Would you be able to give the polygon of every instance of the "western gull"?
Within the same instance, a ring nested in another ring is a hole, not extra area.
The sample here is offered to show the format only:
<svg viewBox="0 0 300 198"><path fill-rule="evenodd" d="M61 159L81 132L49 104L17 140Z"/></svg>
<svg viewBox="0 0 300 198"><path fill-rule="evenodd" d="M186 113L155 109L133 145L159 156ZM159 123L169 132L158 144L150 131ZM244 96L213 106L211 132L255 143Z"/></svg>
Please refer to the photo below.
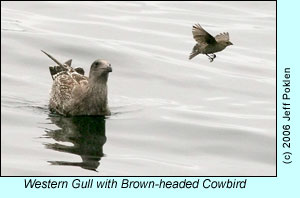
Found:
<svg viewBox="0 0 300 198"><path fill-rule="evenodd" d="M53 81L53 83L50 95L49 107L50 111L66 116L79 116L92 115L105 116L110 115L110 111L108 106L107 89L107 85L108 75L112 70L111 64L105 60L98 59L93 62L90 68L90 72L88 77L84 75L84 69L79 67L75 68L71 67L72 60L69 60L62 64L49 54L42 50L40 50L44 53L55 62L58 66L49 67L50 71Z"/></svg>

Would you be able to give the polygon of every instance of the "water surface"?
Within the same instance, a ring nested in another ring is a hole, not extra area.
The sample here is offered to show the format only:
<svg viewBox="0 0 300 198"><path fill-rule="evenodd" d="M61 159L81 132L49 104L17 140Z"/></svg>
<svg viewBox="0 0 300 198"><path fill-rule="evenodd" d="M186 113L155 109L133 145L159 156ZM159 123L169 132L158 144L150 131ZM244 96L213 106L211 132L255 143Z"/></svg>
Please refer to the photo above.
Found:
<svg viewBox="0 0 300 198"><path fill-rule="evenodd" d="M8 175L157 175L184 176L227 175L275 175L276 152L275 123L276 23L275 2L72 2L1 2L1 175ZM73 65L83 67L87 73L92 62L98 58L104 58L112 64L113 70L109 78L109 105L113 114L109 117L75 118L66 118L50 114L47 107L52 80L47 66L54 63L39 50L47 51L59 60L65 61L73 57ZM213 35L226 31L234 44L218 54L214 62L210 63L206 56L200 55L189 61L188 56L195 43L192 37L191 29L194 23L199 23Z"/></svg>

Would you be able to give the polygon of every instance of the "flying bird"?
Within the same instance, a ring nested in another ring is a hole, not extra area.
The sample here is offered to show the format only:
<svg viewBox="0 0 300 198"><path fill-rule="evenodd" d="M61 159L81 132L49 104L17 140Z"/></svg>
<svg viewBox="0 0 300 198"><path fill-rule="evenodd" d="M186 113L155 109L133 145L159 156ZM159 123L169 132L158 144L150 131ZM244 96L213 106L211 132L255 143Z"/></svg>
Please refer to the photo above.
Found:
<svg viewBox="0 0 300 198"><path fill-rule="evenodd" d="M225 48L230 45L234 45L229 41L229 32L225 33L225 32L219 34L214 37L201 27L200 24L195 24L192 29L193 38L195 39L197 43L195 45L189 57L190 60L199 54L204 54L209 57L210 62L212 62L216 57L217 56L213 53L219 52L225 49ZM209 53L210 54L212 55L210 57Z"/></svg>
<svg viewBox="0 0 300 198"><path fill-rule="evenodd" d="M110 115L110 111L108 107L107 91L107 87L108 73L112 71L111 64L104 60L98 59L93 62L90 68L89 76L84 76L84 69L79 67L75 68L71 67L72 60L67 61L63 64L58 61L53 57L47 53L42 50L43 54L44 53L55 62L58 66L49 67L51 76L53 80L52 88L50 95L49 107L50 111L66 116L77 116L96 115L103 116Z"/></svg>

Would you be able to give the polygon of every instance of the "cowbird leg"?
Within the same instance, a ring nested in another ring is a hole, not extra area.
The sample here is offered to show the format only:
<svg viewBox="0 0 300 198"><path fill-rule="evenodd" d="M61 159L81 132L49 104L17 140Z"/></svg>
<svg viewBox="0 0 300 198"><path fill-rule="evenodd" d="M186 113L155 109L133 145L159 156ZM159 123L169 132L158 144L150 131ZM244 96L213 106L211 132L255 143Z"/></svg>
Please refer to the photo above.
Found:
<svg viewBox="0 0 300 198"><path fill-rule="evenodd" d="M211 62L212 62L214 58L208 55L209 54L204 54L207 56L208 56L208 57L210 61Z"/></svg>

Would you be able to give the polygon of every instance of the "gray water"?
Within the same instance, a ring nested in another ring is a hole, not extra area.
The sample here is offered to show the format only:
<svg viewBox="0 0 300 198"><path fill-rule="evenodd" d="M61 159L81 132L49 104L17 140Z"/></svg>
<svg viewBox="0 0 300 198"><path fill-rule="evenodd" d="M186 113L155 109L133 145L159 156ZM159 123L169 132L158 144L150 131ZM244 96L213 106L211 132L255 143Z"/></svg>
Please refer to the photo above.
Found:
<svg viewBox="0 0 300 198"><path fill-rule="evenodd" d="M1 175L115 175L208 176L275 175L276 166L275 89L276 59L276 21L275 2L72 2L1 2ZM50 114L47 108L52 81L48 67L54 63L39 50L44 49L62 62L73 57L73 65L83 67L87 73L92 62L98 58L106 59L112 64L113 70L109 77L109 105L113 114L107 118L96 117L66 118ZM205 55L200 55L191 60L187 59L195 42L192 37L191 26L197 22L213 35L223 32L229 32L231 41L235 44L216 54L217 58L211 64Z"/></svg>

